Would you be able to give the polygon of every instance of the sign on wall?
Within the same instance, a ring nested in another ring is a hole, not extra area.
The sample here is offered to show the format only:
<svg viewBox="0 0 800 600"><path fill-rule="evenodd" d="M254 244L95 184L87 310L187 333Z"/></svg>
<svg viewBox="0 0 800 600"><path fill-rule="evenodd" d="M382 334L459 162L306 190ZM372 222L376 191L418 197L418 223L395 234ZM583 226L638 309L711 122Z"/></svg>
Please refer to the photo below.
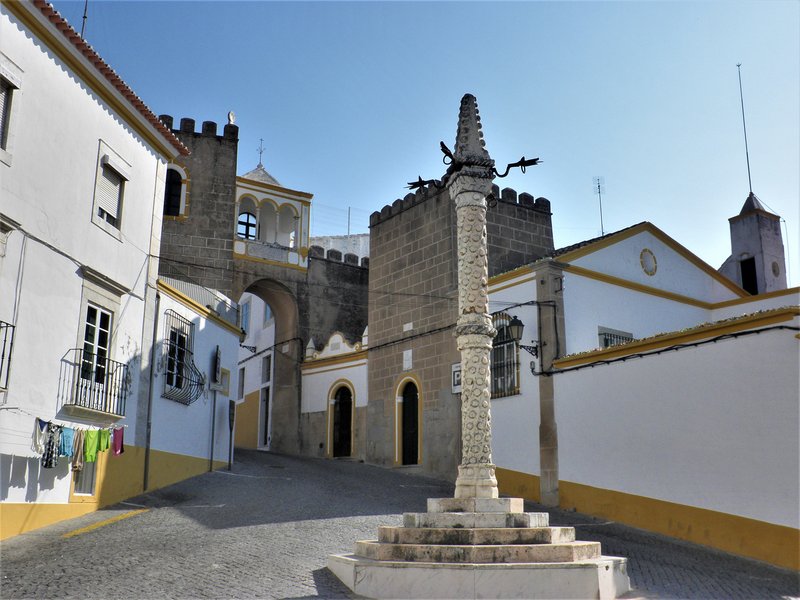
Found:
<svg viewBox="0 0 800 600"><path fill-rule="evenodd" d="M461 394L461 362L452 364L451 371L451 390L452 394Z"/></svg>

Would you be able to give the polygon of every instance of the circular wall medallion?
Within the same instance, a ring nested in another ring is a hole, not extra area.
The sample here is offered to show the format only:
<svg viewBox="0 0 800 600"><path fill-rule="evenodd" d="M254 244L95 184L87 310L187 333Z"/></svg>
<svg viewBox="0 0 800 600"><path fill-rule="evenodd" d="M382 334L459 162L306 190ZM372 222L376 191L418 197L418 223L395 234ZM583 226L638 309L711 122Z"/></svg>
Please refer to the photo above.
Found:
<svg viewBox="0 0 800 600"><path fill-rule="evenodd" d="M655 255L650 249L646 248L641 251L640 256L640 262L642 270L649 276L653 276L657 270L657 261Z"/></svg>
<svg viewBox="0 0 800 600"><path fill-rule="evenodd" d="M773 261L771 265L771 269L774 276L777 277L780 275L780 268L777 262Z"/></svg>

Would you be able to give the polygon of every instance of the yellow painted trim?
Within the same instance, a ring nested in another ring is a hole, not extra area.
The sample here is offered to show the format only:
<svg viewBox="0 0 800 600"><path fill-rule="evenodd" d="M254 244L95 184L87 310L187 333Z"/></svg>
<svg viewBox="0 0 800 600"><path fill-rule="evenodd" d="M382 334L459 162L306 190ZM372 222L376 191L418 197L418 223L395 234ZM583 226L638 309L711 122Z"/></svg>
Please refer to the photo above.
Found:
<svg viewBox="0 0 800 600"><path fill-rule="evenodd" d="M64 539L73 537L84 534L114 523L149 511L150 509L145 508L143 509L133 510L128 512L93 524L70 532L61 536Z"/></svg>
<svg viewBox="0 0 800 600"><path fill-rule="evenodd" d="M243 200L252 200L254 205L254 209L258 209L260 205L260 202L258 198L252 194L245 192L238 197L236 201L238 208L237 212L241 211L241 204Z"/></svg>
<svg viewBox="0 0 800 600"><path fill-rule="evenodd" d="M333 459L333 410L335 399L335 394L339 388L345 387L351 391L351 427L350 456L353 456L355 448L355 431L356 395L355 386L348 379L342 378L335 381L330 387L327 396L326 406L327 417L326 456Z"/></svg>
<svg viewBox="0 0 800 600"><path fill-rule="evenodd" d="M395 466L402 466L402 413L398 410L401 403L396 400L402 396L402 389L406 383L412 382L416 385L418 393L418 425L417 429L418 443L418 465L423 464L423 428L424 400L422 384L420 379L414 372L403 374L395 387L395 391L392 399L394 403L395 425Z"/></svg>
<svg viewBox="0 0 800 600"><path fill-rule="evenodd" d="M274 185L245 178L237 175L236 180L237 184L244 188L256 191L262 191L266 190L272 192L281 197L294 200L306 205L310 205L309 200L313 199L313 194L279 186ZM298 199L285 194L299 195Z"/></svg>
<svg viewBox="0 0 800 600"><path fill-rule="evenodd" d="M233 255L234 258L254 262L298 270L303 272L307 271L307 267L295 265L289 263L259 258L241 254L234 252ZM245 241L240 238L236 238L235 241Z"/></svg>
<svg viewBox="0 0 800 600"><path fill-rule="evenodd" d="M518 280L503 286L489 290L490 294L496 293L516 286L536 280L536 276L529 278Z"/></svg>
<svg viewBox="0 0 800 600"><path fill-rule="evenodd" d="M540 478L539 476L512 470L499 467L496 467L496 476L498 483L498 489L500 493L514 497L520 497L530 501L541 502L540 487Z"/></svg>
<svg viewBox="0 0 800 600"><path fill-rule="evenodd" d="M648 286L574 265L569 264L564 266L564 270L575 275L581 276L617 286L678 302L706 309L711 309L715 306L710 303L679 294Z"/></svg>
<svg viewBox="0 0 800 600"><path fill-rule="evenodd" d="M143 490L144 448L126 444L123 455L114 456L107 452L98 453L97 477L94 496L77 496L87 500L56 503L0 503L0 539L5 539L63 521L85 515L102 508L141 494ZM208 471L208 457L193 457L152 449L151 454L149 491L172 484ZM226 461L214 460L214 469L228 466ZM69 476L74 482L74 475L70 472Z"/></svg>
<svg viewBox="0 0 800 600"><path fill-rule="evenodd" d="M510 271L495 275L489 278L488 283L489 287L514 279L521 276L534 273L534 269L529 265L524 265Z"/></svg>
<svg viewBox="0 0 800 600"><path fill-rule="evenodd" d="M719 273L704 261L649 222L645 222L598 241L565 253L556 258L561 262L571 262L582 257L593 253L643 232L648 232L721 284L740 297L750 296L747 292Z"/></svg>
<svg viewBox="0 0 800 600"><path fill-rule="evenodd" d="M761 300L768 299L794 294L800 293L800 287L794 287L781 290L778 290L761 294L744 297L721 302L713 304L713 308L722 308Z"/></svg>
<svg viewBox="0 0 800 600"><path fill-rule="evenodd" d="M350 353L345 355L341 355L308 360L301 365L301 368L308 369L345 363L367 358L368 350L361 350L359 351Z"/></svg>
<svg viewBox="0 0 800 600"><path fill-rule="evenodd" d="M307 368L305 368L305 362L300 366L304 376L308 376L322 374L336 371L340 371L344 369L354 368L356 367L365 366L369 363L365 361L352 364L346 364L328 369L318 370L312 370L318 365L314 364L311 365Z"/></svg>
<svg viewBox="0 0 800 600"><path fill-rule="evenodd" d="M610 519L630 525L772 564L784 568L800 570L800 530L734 515L611 490L603 489L566 481L559 481L560 508Z"/></svg>
<svg viewBox="0 0 800 600"><path fill-rule="evenodd" d="M613 346L608 348L585 353L577 356L558 359L553 363L556 368L566 368L594 362L601 360L607 360L633 354L655 350L678 344L682 344L745 330L763 327L791 320L800 314L800 307L787 307L746 315L737 319L703 325L684 331L668 333L644 340L630 342L621 346Z"/></svg>
<svg viewBox="0 0 800 600"><path fill-rule="evenodd" d="M94 66L90 67L83 64L81 59L86 60L81 54L79 59L69 50L70 46L68 41L55 35L34 17L23 5L28 4L24 2L3 0L2 4L16 17L55 54L95 93L110 107L135 131L155 149L163 157L171 160L180 154L176 148L162 140L135 116L139 111L127 108L127 100L121 100L113 94L119 93L116 89L112 92L105 85L111 86L103 76L96 72Z"/></svg>
<svg viewBox="0 0 800 600"><path fill-rule="evenodd" d="M217 324L241 337L243 334L239 328L226 321L207 308L168 284L161 280L157 280L157 284L158 290L164 293L205 318L212 321Z"/></svg>

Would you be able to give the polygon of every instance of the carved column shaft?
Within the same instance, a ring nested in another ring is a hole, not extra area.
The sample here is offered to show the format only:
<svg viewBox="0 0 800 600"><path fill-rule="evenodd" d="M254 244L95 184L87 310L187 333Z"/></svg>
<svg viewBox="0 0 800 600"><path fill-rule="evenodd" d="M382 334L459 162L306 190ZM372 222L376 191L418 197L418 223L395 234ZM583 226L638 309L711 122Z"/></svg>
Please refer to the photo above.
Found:
<svg viewBox="0 0 800 600"><path fill-rule="evenodd" d="M476 177L460 174L451 181L450 190L456 204L458 261L459 315L456 327L457 346L461 353L462 375L461 411L462 415L462 459L456 484L455 497L498 497L497 483L491 457L490 374L490 361L493 337L495 333L488 310L488 269L486 231L486 197L491 191L491 177L481 176Z"/></svg>

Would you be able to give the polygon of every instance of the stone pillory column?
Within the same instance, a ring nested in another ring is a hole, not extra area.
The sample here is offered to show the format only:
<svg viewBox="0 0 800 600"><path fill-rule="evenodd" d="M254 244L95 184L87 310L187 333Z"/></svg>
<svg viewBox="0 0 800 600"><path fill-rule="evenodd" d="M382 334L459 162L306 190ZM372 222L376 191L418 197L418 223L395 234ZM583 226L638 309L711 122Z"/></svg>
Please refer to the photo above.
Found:
<svg viewBox="0 0 800 600"><path fill-rule="evenodd" d="M484 146L475 96L467 94L462 99L453 161L445 177L445 182L456 205L457 225L459 312L455 332L462 365L462 460L458 470L455 493L455 498L498 498L498 492L495 471L491 456L490 377L490 356L495 333L488 311L488 271L486 225L486 198L491 191L494 163Z"/></svg>

